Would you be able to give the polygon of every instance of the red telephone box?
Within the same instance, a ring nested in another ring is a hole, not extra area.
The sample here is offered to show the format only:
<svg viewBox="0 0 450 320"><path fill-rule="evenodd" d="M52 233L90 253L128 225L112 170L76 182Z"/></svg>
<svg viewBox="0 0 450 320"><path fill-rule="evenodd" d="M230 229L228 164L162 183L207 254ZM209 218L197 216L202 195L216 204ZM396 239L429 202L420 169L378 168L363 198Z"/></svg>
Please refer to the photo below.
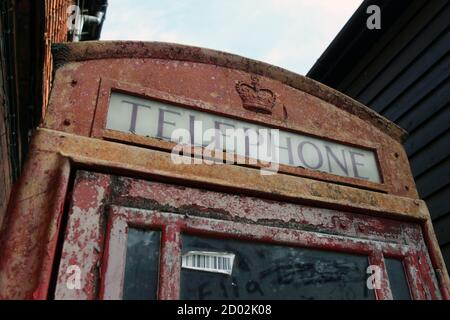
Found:
<svg viewBox="0 0 450 320"><path fill-rule="evenodd" d="M34 137L30 154L22 175L13 192L1 237L0 260L0 297L7 299L408 299L449 299L449 278L433 230L426 204L419 199L402 144L403 130L371 110L346 96L310 79L264 63L217 51L171 44L131 42L83 42L57 45L54 50L56 72L47 115ZM260 152L263 146L276 153Z"/></svg>

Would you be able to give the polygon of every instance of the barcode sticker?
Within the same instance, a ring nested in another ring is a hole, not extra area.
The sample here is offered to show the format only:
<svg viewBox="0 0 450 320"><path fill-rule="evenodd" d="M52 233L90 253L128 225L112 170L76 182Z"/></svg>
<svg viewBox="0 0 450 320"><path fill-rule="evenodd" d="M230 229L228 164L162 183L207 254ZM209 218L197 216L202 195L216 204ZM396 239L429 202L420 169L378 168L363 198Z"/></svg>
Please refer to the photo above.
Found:
<svg viewBox="0 0 450 320"><path fill-rule="evenodd" d="M229 253L217 252L195 251L189 251L182 256L182 268L189 269L231 275L232 273L235 256L235 254Z"/></svg>

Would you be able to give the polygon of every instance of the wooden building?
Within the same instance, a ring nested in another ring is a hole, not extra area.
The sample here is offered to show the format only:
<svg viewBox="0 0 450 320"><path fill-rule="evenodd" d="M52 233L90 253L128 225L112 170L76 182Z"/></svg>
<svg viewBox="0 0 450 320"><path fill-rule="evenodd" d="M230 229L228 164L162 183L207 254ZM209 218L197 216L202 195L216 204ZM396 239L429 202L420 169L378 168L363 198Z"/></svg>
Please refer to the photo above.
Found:
<svg viewBox="0 0 450 320"><path fill-rule="evenodd" d="M387 1L365 1L334 40L309 72L308 76L342 92L354 98L407 130L409 134L404 143L420 196L426 201L432 216L434 226L446 263L450 265L450 109L450 85L449 81L450 69L450 2L443 0L426 1L422 0L407 1L389 0ZM365 9L371 4L378 4L381 9L381 30L370 30L365 27L368 16Z"/></svg>

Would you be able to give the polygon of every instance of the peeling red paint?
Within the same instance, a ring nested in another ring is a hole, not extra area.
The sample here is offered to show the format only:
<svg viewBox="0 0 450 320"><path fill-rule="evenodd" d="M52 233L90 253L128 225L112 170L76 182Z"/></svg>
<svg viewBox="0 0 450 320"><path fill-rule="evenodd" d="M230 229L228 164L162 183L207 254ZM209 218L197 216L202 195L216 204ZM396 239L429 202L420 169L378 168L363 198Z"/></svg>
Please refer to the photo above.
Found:
<svg viewBox="0 0 450 320"><path fill-rule="evenodd" d="M118 255L123 258L116 259L118 247L124 248L126 225L131 223L134 227L162 229L159 288L159 299L175 299L179 298L180 282L180 233L185 233L299 246L367 255L372 264L380 266L384 271L382 288L376 291L377 299L392 299L382 256L395 257L405 261L414 299L441 299L435 278L428 276L430 263L424 241L416 224L338 211L272 201L268 202L257 198L237 196L215 192L120 177L111 178L98 174L96 179L79 181L80 193L89 190L94 195L97 181L108 181L114 191L103 203L109 207L110 222L106 232L107 244L114 238L120 237L122 244L114 247L114 252L106 247L102 264L102 277L98 278L96 283L92 282L84 289L82 298L121 298L121 282L106 280L124 273L124 252ZM64 286L64 268L67 264L63 258L58 283L57 298L66 298L69 293ZM87 250L81 250L71 263L84 263L88 269L93 267L98 263L98 259L88 259L84 256L78 256ZM77 228L72 228L69 219L68 235L69 249L71 236L78 233ZM82 209L101 216L101 211L86 207ZM365 233L356 227L355 221L367 227ZM96 243L102 237L99 233L89 241ZM288 215L285 221L274 218L281 214ZM85 216L81 225L86 225L91 218ZM120 223L121 236L114 228ZM253 220L247 215L252 207ZM346 228L335 227L345 222ZM318 222L331 221L329 225ZM371 232L374 225L378 232ZM294 223L298 217L302 223ZM109 281L107 287L102 281ZM391 236L386 237L383 230ZM100 294L96 295L99 287Z"/></svg>
<svg viewBox="0 0 450 320"><path fill-rule="evenodd" d="M45 299L53 295L61 299L94 299L106 297L105 278L110 267L107 256L116 252L108 247L113 226L106 213L128 219L133 215L133 223L158 226L162 230L161 283L158 293L160 299L179 298L180 232L322 248L327 250L348 251L368 255L370 260L384 268L384 255L404 260L412 296L416 299L449 299L449 279L431 224L425 203L419 200L405 152L401 144L403 130L357 102L321 84L279 68L233 55L202 49L169 44L115 42L61 45L56 54L57 68L49 108L44 122L33 138L31 152L22 177L13 191L0 240L0 299ZM204 111L375 150L383 181L376 183L299 168L281 166L279 175L262 177L255 166L249 168L235 165L211 166L175 166L168 153L173 145L164 141L106 130L104 126L111 89L147 98L154 98ZM245 81L256 75L262 84L278 95L271 115L254 113L244 108L235 87L237 81ZM80 265L83 277L82 290L67 290L67 268L72 265ZM58 238L63 240L56 292L49 292L51 277L56 262ZM391 299L392 295L386 283L376 293L378 299ZM70 172L76 175L72 194L68 193ZM64 208L68 208L66 230L62 230ZM123 237L126 228L114 230ZM153 219L142 213L154 212ZM99 175L96 170L109 173Z"/></svg>
<svg viewBox="0 0 450 320"><path fill-rule="evenodd" d="M7 218L0 239L0 298L7 299L31 298L38 299L46 299L49 285L53 258L55 254L57 237L60 231L61 217L68 185L70 169L69 161L56 154L51 154L43 152L34 152L24 167L24 173L11 196ZM35 177L29 181L28 177Z"/></svg>

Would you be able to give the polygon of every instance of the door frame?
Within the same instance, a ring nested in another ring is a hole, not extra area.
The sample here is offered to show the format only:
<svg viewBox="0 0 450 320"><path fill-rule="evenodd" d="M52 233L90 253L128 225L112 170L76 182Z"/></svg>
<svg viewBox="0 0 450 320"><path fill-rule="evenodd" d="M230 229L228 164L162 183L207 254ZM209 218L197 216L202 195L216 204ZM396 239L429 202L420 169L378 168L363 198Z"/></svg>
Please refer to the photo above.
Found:
<svg viewBox="0 0 450 320"><path fill-rule="evenodd" d="M384 257L401 259L404 265L412 299L441 299L432 271L431 264L419 224L363 215L286 203L245 196L239 196L148 181L80 171L76 177L56 286L55 299L120 299L126 250L126 235L128 226L138 227L161 231L160 270L158 292L158 299L178 299L180 290L181 246L181 233L247 240L286 245L347 252L368 255L369 264L379 266L383 273L381 289L375 289L376 299L393 299L384 262ZM220 197L221 206L236 206L240 202L250 201L255 211L264 206L265 217L272 217L275 222L281 210L291 211L297 207L303 214L304 223L314 223L322 228L322 232L272 225L267 220L263 224L240 220L249 217L249 212L237 207L238 216L228 220L202 213L203 209L211 205L210 198ZM66 273L67 267L79 262L86 280L81 290L71 290L65 285L71 275ZM147 192L146 205L141 198L137 208L131 208L137 204L127 198L133 193ZM174 199L172 205L153 208L148 206L167 196ZM192 199L196 199L193 207L198 209L197 214L192 207L188 213L177 210L185 207ZM380 224L387 234L380 233ZM111 244L116 250L110 250Z"/></svg>

